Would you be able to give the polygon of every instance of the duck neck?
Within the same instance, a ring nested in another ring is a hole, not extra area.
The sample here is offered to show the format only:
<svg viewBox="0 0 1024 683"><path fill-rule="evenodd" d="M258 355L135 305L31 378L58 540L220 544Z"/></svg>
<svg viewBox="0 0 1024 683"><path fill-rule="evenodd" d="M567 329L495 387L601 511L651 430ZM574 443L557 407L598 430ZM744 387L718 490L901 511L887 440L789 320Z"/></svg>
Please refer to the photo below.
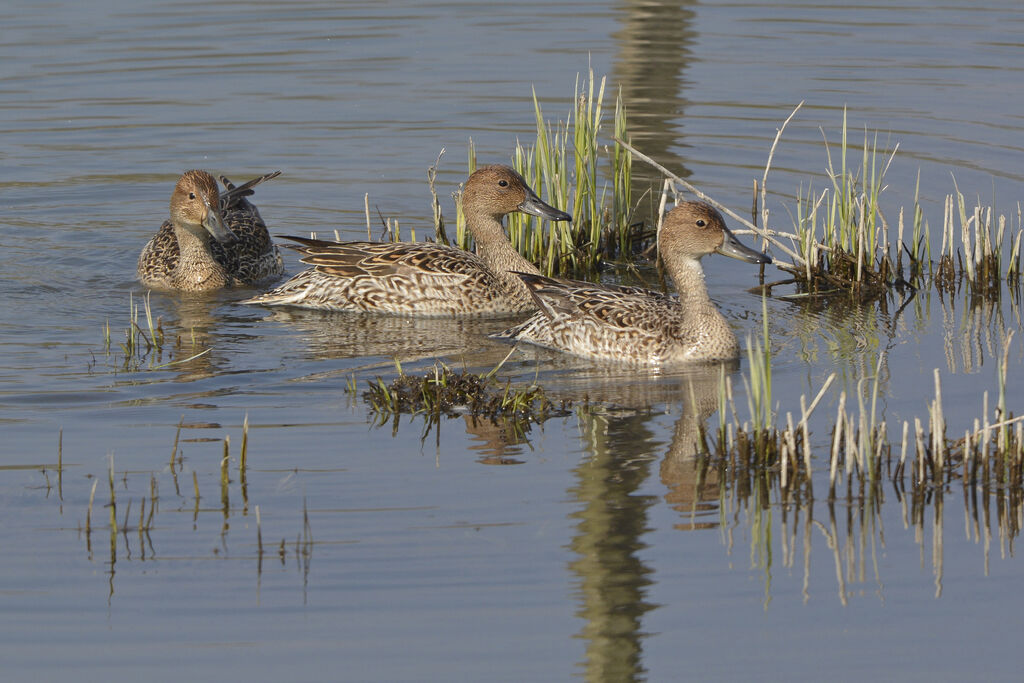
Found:
<svg viewBox="0 0 1024 683"><path fill-rule="evenodd" d="M707 310L715 312L716 310L710 300L708 293L703 270L698 259L670 253L662 255L669 275L675 284L679 299L680 305L684 310L693 311Z"/></svg>
<svg viewBox="0 0 1024 683"><path fill-rule="evenodd" d="M526 300L530 298L528 291L522 282L512 271L540 274L539 270L516 250L506 236L500 217L485 215L467 216L467 225L476 242L476 252L502 281L524 296Z"/></svg>
<svg viewBox="0 0 1024 683"><path fill-rule="evenodd" d="M224 267L214 259L210 249L210 234L203 229L200 234L189 228L175 225L175 233L179 249L179 260L174 277L180 289L197 291L222 288L228 284L230 279Z"/></svg>

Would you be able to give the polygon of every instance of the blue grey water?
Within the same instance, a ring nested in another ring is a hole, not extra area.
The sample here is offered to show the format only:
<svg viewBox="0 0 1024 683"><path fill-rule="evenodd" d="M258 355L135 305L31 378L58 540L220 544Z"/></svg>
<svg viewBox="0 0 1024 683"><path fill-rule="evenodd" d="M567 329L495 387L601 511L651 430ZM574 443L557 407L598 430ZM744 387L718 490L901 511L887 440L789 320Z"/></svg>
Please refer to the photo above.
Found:
<svg viewBox="0 0 1024 683"><path fill-rule="evenodd" d="M1009 216L1018 230L1024 136L1024 11L1016 2L905 2L857 7L844 2L217 2L11 2L0 8L0 509L0 650L5 680L670 680L683 677L785 679L1015 680L1019 674L1020 561L1015 554L1016 512L996 506L975 518L955 486L917 522L890 488L877 516L818 501L808 510L697 494L686 443L696 430L688 408L718 382L698 372L655 376L601 368L537 350L517 350L501 371L520 382L538 380L554 395L605 407L550 420L521 439L470 420L449 420L423 441L421 420L379 428L346 383L393 376L396 356L407 370L425 370L438 358L455 366L489 370L509 351L484 336L494 325L350 317L240 306L245 291L195 298L153 293L150 302L173 348L126 369L118 346L143 291L133 277L136 255L166 215L169 194L180 171L199 166L238 180L282 169L255 197L273 233L365 235L364 204L429 237L431 211L426 172L443 148L437 185L446 217L455 216L450 194L464 178L470 138L481 162L508 162L516 141L534 139L533 89L551 119L569 114L577 77L591 69L625 96L635 145L740 213L747 213L778 126L803 101L777 147L768 184L771 221L788 231L796 193L827 188L825 140L837 144L845 108L853 141L869 136L895 155L881 202L891 223L919 192L936 250L944 198L955 188ZM1010 407L1020 413L1022 349L1019 311L1009 297L987 309L925 291L907 307L805 306L769 300L775 400L783 416L838 372L814 422L818 480L840 389L852 392L883 356L880 409L892 427L926 415L938 367L951 436L960 434L996 402L996 357L1008 331L1016 331L1010 350ZM761 330L761 299L749 292L757 273L739 261L707 258L709 289L742 339ZM110 535L108 467L113 468L120 533ZM248 417L248 471L243 488L237 456ZM224 437L230 437L230 485L220 488ZM137 532L156 492L150 533ZM732 375L742 413L745 402L741 371ZM60 434L64 472L55 472ZM85 520L97 480L89 535Z"/></svg>

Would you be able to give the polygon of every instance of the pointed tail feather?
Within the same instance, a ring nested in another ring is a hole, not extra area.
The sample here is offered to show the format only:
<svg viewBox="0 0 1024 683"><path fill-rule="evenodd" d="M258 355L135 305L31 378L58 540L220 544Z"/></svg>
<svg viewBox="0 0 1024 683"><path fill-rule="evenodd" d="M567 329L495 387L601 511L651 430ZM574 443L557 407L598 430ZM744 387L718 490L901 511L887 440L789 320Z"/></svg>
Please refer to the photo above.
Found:
<svg viewBox="0 0 1024 683"><path fill-rule="evenodd" d="M222 207L230 207L234 202L254 194L253 188L257 185L265 181L275 178L281 174L281 171L275 171L255 178L237 187L225 176L221 174L220 179L226 190L221 196Z"/></svg>

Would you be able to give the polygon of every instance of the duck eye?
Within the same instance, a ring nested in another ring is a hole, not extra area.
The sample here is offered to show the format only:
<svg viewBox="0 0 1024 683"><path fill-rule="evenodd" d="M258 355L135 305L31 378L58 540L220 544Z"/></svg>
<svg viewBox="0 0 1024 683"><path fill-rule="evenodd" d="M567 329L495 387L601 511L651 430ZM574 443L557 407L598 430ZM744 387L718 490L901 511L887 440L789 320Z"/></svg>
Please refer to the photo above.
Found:
<svg viewBox="0 0 1024 683"><path fill-rule="evenodd" d="M498 185L501 187L507 187L508 185L508 181L503 179L502 179L498 181Z"/></svg>
<svg viewBox="0 0 1024 683"><path fill-rule="evenodd" d="M697 226L702 228L706 226L706 221L702 219L698 219L696 222Z"/></svg>
<svg viewBox="0 0 1024 683"><path fill-rule="evenodd" d="M196 196L194 192L190 192L189 194L189 198L190 200L194 200L196 197Z"/></svg>

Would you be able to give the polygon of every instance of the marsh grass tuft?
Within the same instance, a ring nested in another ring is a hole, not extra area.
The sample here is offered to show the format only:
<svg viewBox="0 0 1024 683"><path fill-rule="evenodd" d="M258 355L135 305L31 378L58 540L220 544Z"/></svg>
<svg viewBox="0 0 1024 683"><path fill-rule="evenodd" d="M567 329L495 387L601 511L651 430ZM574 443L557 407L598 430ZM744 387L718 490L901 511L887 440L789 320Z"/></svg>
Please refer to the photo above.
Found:
<svg viewBox="0 0 1024 683"><path fill-rule="evenodd" d="M133 372L144 369L157 370L188 362L209 353L210 349L198 351L195 331L191 330L192 348L192 355L163 362L163 353L167 347L162 320L159 316L154 318L150 302L150 291L142 300L141 310L133 294L129 291L129 322L124 331L125 341L119 345L122 352L121 370ZM111 333L109 319L103 326L103 346L105 354L110 355ZM146 328L140 325L140 314L144 315ZM176 348L181 346L180 336L176 345L171 345Z"/></svg>
<svg viewBox="0 0 1024 683"><path fill-rule="evenodd" d="M720 412L732 407L732 422L723 417L717 441L704 435L704 449L693 462L698 489L716 482L723 529L742 507L751 521L751 563L765 570L766 594L771 580L771 548L776 544L771 517L777 510L781 517L782 566L793 567L799 519L803 518L805 583L810 574L810 540L812 525L823 534L835 560L840 600L845 604L848 596L847 583L864 581L863 562L866 548L874 555L877 542L885 546L881 507L892 494L903 510L903 526L914 529L924 555L925 538L930 538L936 597L942 594L943 499L955 486L962 489L967 536L984 540L986 562L994 527L998 527L1000 551L1013 553L1013 541L1020 533L1024 516L1024 419L1007 410L1004 393L1012 334L1005 337L997 370L998 394L994 411L990 411L987 391L982 397L982 414L958 441L948 437L939 370L934 370L934 398L928 402L926 417L901 422L892 438L879 406L883 350L872 376L860 379L851 393L840 392L828 453L828 490L825 523L814 507L815 497L811 479L811 441L806 421L835 377L832 373L808 408L802 396L800 406L804 419L796 424L788 411L783 427L758 435L749 422L740 423L732 402L730 381L723 375ZM931 521L931 534L924 532Z"/></svg>
<svg viewBox="0 0 1024 683"><path fill-rule="evenodd" d="M835 151L824 134L828 187L819 193L810 185L797 191L794 217L794 233L788 236L795 251L794 263L780 265L795 277L803 292L817 294L849 294L861 301L873 300L885 295L896 280L902 280L897 268L888 234L889 227L878 202L886 187L884 179L900 145L887 149L880 148L877 131L872 137L865 128L859 166L853 163L848 134L847 112L844 108L839 147ZM896 244L896 260L899 261L899 244ZM769 215L764 209L765 225Z"/></svg>

